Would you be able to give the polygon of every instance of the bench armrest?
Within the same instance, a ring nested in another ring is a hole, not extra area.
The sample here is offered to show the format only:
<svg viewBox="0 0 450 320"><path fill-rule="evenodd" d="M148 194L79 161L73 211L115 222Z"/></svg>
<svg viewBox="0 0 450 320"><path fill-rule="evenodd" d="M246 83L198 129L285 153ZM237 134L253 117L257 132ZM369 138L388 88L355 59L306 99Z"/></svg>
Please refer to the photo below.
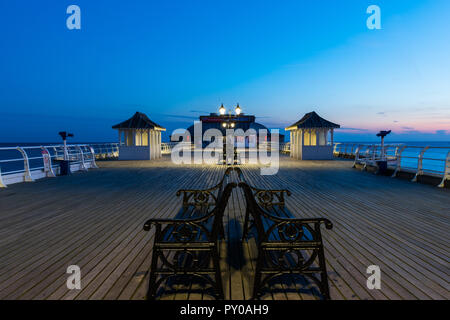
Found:
<svg viewBox="0 0 450 320"><path fill-rule="evenodd" d="M179 196L182 194L185 195L201 193L213 192L214 191L221 187L221 183L219 183L219 185L206 189L181 189L177 191L176 195Z"/></svg>
<svg viewBox="0 0 450 320"><path fill-rule="evenodd" d="M144 231L148 231L150 230L152 225L160 225L158 226L167 225L171 225L190 224L195 225L209 219L213 214L214 213L211 213L204 216L198 218L186 219L162 219L154 218L147 220L144 224L143 229Z"/></svg>
<svg viewBox="0 0 450 320"><path fill-rule="evenodd" d="M276 194L282 194L284 193L288 195L289 196L291 196L291 192L289 190L285 189L262 189L250 186L251 190L257 192L266 192Z"/></svg>
<svg viewBox="0 0 450 320"><path fill-rule="evenodd" d="M225 172L223 177L220 182L216 185L210 188L204 189L181 189L177 191L176 195L178 196L183 195L183 206L195 205L196 206L207 205L211 199L213 200L212 204L217 204L217 196L213 193L217 190L223 188L227 178L229 177L229 173L234 169L230 167Z"/></svg>
<svg viewBox="0 0 450 320"><path fill-rule="evenodd" d="M331 221L325 218L279 218L277 217L276 219L283 223L291 223L310 224L324 224L326 228L326 229L330 230L334 227Z"/></svg>

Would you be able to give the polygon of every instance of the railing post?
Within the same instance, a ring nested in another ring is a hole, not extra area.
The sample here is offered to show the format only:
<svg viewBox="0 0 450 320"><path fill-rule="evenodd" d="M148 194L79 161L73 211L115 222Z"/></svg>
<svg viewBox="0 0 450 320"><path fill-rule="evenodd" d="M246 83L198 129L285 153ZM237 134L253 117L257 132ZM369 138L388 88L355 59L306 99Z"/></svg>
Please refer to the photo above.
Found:
<svg viewBox="0 0 450 320"><path fill-rule="evenodd" d="M120 145L116 143L114 146L115 146L115 153L114 157L118 157L119 155L119 149Z"/></svg>
<svg viewBox="0 0 450 320"><path fill-rule="evenodd" d="M399 146L396 146L394 154L395 157L397 157L399 149Z"/></svg>
<svg viewBox="0 0 450 320"><path fill-rule="evenodd" d="M81 159L81 166L84 171L87 171L88 170L85 163L84 159L84 155L82 149L79 145L76 145L76 147L80 153Z"/></svg>
<svg viewBox="0 0 450 320"><path fill-rule="evenodd" d="M98 169L98 167L96 163L95 155L95 151L94 151L93 147L89 146L90 151L92 155L92 167Z"/></svg>
<svg viewBox="0 0 450 320"><path fill-rule="evenodd" d="M20 147L15 148L21 153L24 159L24 181L27 182L34 182L34 180L31 175L31 171L30 170L28 157L24 149Z"/></svg>
<svg viewBox="0 0 450 320"><path fill-rule="evenodd" d="M366 157L364 162L364 166L361 169L361 171L367 170L367 164L370 159L371 155L371 151L373 147L373 145L369 145L367 146Z"/></svg>
<svg viewBox="0 0 450 320"><path fill-rule="evenodd" d="M421 150L421 151L419 155L418 162L418 166L416 174L412 180L412 182L417 182L417 179L419 175L423 175L423 159L424 153L431 147L427 146Z"/></svg>
<svg viewBox="0 0 450 320"><path fill-rule="evenodd" d="M0 167L0 188L5 188L7 187L5 183L3 182L1 170L1 165Z"/></svg>
<svg viewBox="0 0 450 320"><path fill-rule="evenodd" d="M442 180L438 187L442 188L445 186L445 182L446 180L450 180L450 151L449 151L446 158L445 165L444 175ZM1 171L0 173L0 179L1 177Z"/></svg>
<svg viewBox="0 0 450 320"><path fill-rule="evenodd" d="M356 168L357 161L359 161L359 155L360 149L360 145L358 145L355 152L355 157L354 159L353 168Z"/></svg>
<svg viewBox="0 0 450 320"><path fill-rule="evenodd" d="M397 164L395 169L391 177L393 178L396 177L397 173L401 170L401 156L403 152L406 148L406 146L404 146L397 150Z"/></svg>
<svg viewBox="0 0 450 320"><path fill-rule="evenodd" d="M54 174L52 163L51 156L47 148L43 146L41 146L43 159L44 165L44 170L46 174L47 177L56 177L55 172ZM46 168L46 164L44 163L47 161L49 162L47 164L48 168Z"/></svg>

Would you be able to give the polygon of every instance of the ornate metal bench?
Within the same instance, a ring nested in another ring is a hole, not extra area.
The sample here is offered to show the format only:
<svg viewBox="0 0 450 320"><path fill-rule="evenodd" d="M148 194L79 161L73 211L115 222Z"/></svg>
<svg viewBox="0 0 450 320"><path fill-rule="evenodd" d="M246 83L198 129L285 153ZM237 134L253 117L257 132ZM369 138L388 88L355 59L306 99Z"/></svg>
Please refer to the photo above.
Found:
<svg viewBox="0 0 450 320"><path fill-rule="evenodd" d="M223 214L232 190L237 184L229 182L229 173L233 169L229 168L225 173L223 179L213 188L201 190L178 190L177 195L183 195L183 202L182 207L174 219L150 219L144 223L144 230L149 231L154 224L155 231L147 299L157 299L157 290L164 282L170 285L170 280L185 278L189 282L195 278L202 280L205 284L209 284L213 296L218 299L224 299L219 260L219 248L218 241L221 234L223 238Z"/></svg>
<svg viewBox="0 0 450 320"><path fill-rule="evenodd" d="M296 274L305 276L313 281L318 287L323 298L330 299L328 280L320 226L324 223L327 229L332 229L332 224L328 219L322 218L301 219L295 218L285 205L284 194L290 195L289 190L266 190L248 186L239 168L235 168L241 180L239 186L244 192L247 207L244 225L244 240L251 228L255 226L258 251L253 292L253 299L259 299L263 294L262 290L275 278L288 274Z"/></svg>

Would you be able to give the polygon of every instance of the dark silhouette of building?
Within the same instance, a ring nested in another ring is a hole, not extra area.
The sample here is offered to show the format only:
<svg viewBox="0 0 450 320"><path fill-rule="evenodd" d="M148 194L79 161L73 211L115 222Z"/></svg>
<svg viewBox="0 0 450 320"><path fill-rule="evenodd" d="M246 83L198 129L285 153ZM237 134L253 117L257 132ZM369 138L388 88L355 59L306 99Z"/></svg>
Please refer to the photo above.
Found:
<svg viewBox="0 0 450 320"><path fill-rule="evenodd" d="M242 137L236 137L237 141L242 143L244 138L246 147L256 146L259 142L259 141L270 142L272 137L270 130L262 124L255 122L255 115L247 115L242 113L238 115L236 114L225 114L221 115L216 113L212 113L207 116L200 116L199 121L201 122L202 136L201 134L202 139L205 132L210 129L218 129L224 137L228 129L237 130L242 130L244 134L247 133L256 133L256 135L252 134ZM190 135L191 142L200 143L197 141L192 141L194 136L194 124L187 129ZM202 146L204 147L210 143L209 141L202 141ZM279 138L280 142L284 142L284 135L280 135Z"/></svg>

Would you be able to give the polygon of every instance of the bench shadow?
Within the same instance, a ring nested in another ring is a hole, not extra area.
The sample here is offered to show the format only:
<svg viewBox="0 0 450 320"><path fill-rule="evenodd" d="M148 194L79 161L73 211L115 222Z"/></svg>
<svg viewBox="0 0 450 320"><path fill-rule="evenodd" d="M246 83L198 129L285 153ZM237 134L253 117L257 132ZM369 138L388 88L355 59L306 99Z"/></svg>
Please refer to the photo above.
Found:
<svg viewBox="0 0 450 320"><path fill-rule="evenodd" d="M215 296L215 291L207 281L200 278L194 277L187 275L179 275L177 276L173 276L168 279L159 287L156 294L156 298L158 299L169 296L175 296L181 294L185 294L190 295L194 294L201 295L197 298L202 299L199 297L206 295L213 297Z"/></svg>
<svg viewBox="0 0 450 320"><path fill-rule="evenodd" d="M269 281L268 285L261 291L262 295L281 294L291 293L296 294L300 294L304 296L309 296L314 299L323 299L323 296L318 288L314 282L306 277L301 275L287 274L275 278Z"/></svg>
<svg viewBox="0 0 450 320"><path fill-rule="evenodd" d="M227 249L227 253L226 262L232 267L236 270L242 270L246 263L246 260L244 256L243 245L241 240L242 234L242 228L239 220L234 218L228 221L227 228L228 234Z"/></svg>

